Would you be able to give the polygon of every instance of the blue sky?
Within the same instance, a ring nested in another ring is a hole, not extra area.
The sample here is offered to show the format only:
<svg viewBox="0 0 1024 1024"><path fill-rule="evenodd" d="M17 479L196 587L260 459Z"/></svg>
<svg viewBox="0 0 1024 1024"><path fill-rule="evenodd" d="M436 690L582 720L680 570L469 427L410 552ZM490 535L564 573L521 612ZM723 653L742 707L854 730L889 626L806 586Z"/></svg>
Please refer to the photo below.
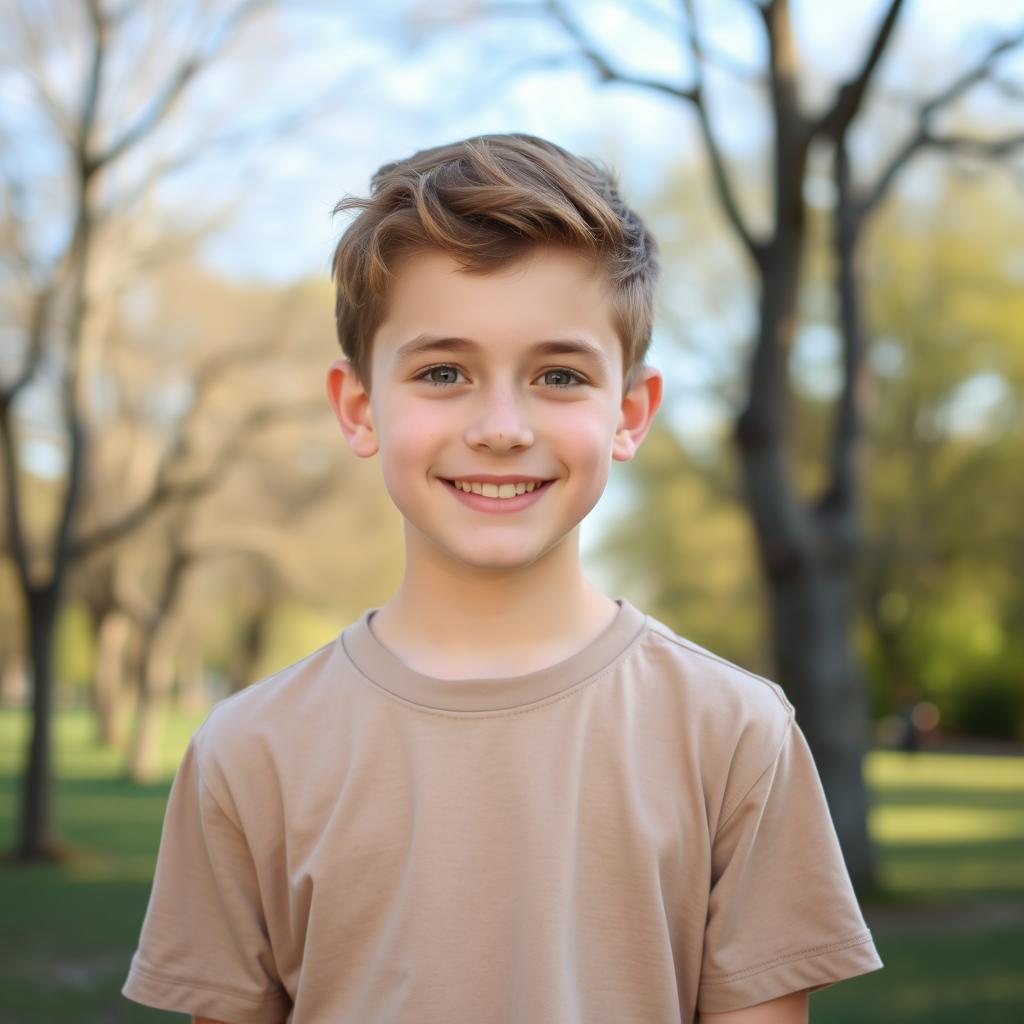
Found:
<svg viewBox="0 0 1024 1024"><path fill-rule="evenodd" d="M214 206L226 199L238 203L238 217L203 246L204 259L224 273L281 281L304 274L327 277L330 252L346 222L330 214L341 195L366 192L370 175L382 163L439 142L487 131L527 131L546 136L576 151L606 159L618 168L627 198L644 213L671 182L676 162L702 158L690 107L651 91L599 84L585 64L572 58L572 45L560 28L544 18L509 17L427 32L417 48L404 49L402 12L416 5L394 0L368 18L326 3L307 3L258 27L247 45L273 40L273 64L260 67L260 86L272 86L240 106L241 118L267 116L269 104L286 105L320 93L334 81L349 81L350 89L306 130L219 164L215 188L190 176L178 180L170 196L194 206L197 190ZM878 79L888 96L875 99L858 142L868 162L895 143L904 124L892 110L901 97L934 93L993 40L1024 22L1024 0L979 0L969 5L951 0L909 2ZM630 3L597 1L572 5L592 37L619 67L686 84L689 70L678 32L677 0L642 0ZM803 53L807 104L822 105L839 81L857 68L884 6L877 1L817 3L794 0L794 23ZM679 347L656 334L651 356L673 382L676 399L665 410L678 428L692 437L721 428L723 408L709 392L709 349L728 350L744 340L744 330L707 321L700 343ZM709 88L718 132L741 177L756 189L770 138L758 90L728 74L712 73ZM763 62L763 37L747 0L698 2L706 45L730 64L755 69ZM826 394L836 385L832 338L820 329L803 338L797 355L808 378ZM979 88L969 107L1003 118ZM683 270L671 279L675 293L699 287ZM1016 57L1003 66L1024 82L1024 59ZM204 85L208 98L232 87L226 78L213 88ZM571 58L539 67L539 56ZM443 12L456 4L426 5Z"/></svg>
<svg viewBox="0 0 1024 1024"><path fill-rule="evenodd" d="M665 186L674 161L697 148L690 109L672 99L629 87L601 85L581 62L515 74L510 70L532 54L566 52L572 47L558 28L540 19L506 18L471 27L438 31L414 53L402 55L397 27L404 4L385 5L369 28L355 17L336 14L338 5L313 3L277 18L273 31L289 39L293 56L273 68L275 101L315 94L352 68L353 92L307 132L289 137L261 156L246 177L246 214L205 248L208 260L224 270L278 280L324 271L331 247L344 223L331 219L332 206L342 194L366 192L370 173L383 162L439 142L480 132L522 130L544 135L570 148L611 160L619 168L627 192L639 207ZM1024 23L1024 0L978 0L969 4L947 0L910 1L883 71L887 85L902 92L931 92L979 52L990 38ZM672 28L677 2L576 3L591 33L620 66L686 83L687 65ZM794 20L807 60L812 93L827 97L829 85L855 69L883 5L869 0L824 3L794 2ZM724 144L737 159L754 159L767 138L753 90L718 75L712 82L712 99ZM702 5L707 43L737 63L756 68L764 46L747 0L718 0Z"/></svg>
<svg viewBox="0 0 1024 1024"><path fill-rule="evenodd" d="M183 221L229 204L235 214L202 247L202 258L222 273L277 282L311 274L327 280L329 255L345 222L332 217L333 206L345 193L365 194L370 175L380 164L436 143L482 132L526 130L612 163L619 171L626 197L644 213L671 182L677 164L701 153L690 108L647 90L599 84L558 27L540 18L511 17L427 32L416 47L409 47L407 11L465 9L467 3L384 0L373 6L294 0L254 25L236 51L243 60L215 66L202 80L164 141L169 148L188 146L199 125L210 124L214 136L264 122L343 85L318 116L300 129L261 145L227 147L169 181L161 196ZM858 141L865 160L894 140L902 124L892 105L908 95L934 93L993 40L1024 24L1024 0L910 0L879 79L886 95L875 99ZM589 1L568 4L616 66L686 84L689 70L677 29L678 0ZM793 1L794 22L804 57L808 104L820 103L857 67L884 5L876 0ZM712 372L707 351L744 342L743 332L709 323L698 343L681 347L656 334L650 359L665 372L669 390L664 413L689 437L720 429L725 411L706 389ZM716 126L742 180L756 182L769 138L758 92L732 75L716 73L709 83ZM698 0L706 45L731 65L757 69L763 58L763 41L748 0ZM805 338L797 351L808 375L826 391L834 384L833 340L820 331ZM1009 114L980 88L965 110L992 122ZM682 268L672 282L679 293L700 287ZM1024 83L1024 49L1003 70ZM983 380L972 391L974 407L993 391ZM70 61L55 68L58 79L78 80ZM211 10L196 0L167 10ZM4 98L18 95L1 71ZM538 67L538 56L570 58Z"/></svg>

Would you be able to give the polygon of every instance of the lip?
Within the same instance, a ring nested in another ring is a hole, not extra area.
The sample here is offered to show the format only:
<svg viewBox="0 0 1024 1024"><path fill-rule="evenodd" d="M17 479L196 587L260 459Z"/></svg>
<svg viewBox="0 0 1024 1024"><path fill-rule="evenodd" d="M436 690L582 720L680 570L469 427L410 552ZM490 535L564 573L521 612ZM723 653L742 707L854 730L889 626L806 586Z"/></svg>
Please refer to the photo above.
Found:
<svg viewBox="0 0 1024 1024"><path fill-rule="evenodd" d="M446 479L442 479L443 486L457 499L470 508L486 513L499 514L513 513L530 507L540 500L554 481L548 480L530 492L508 498L494 498L463 491ZM484 476L475 476L471 479L483 482L513 482L524 480L529 482L531 478L521 477L491 478Z"/></svg>
<svg viewBox="0 0 1024 1024"><path fill-rule="evenodd" d="M526 482L541 483L548 482L549 478L543 478L526 475L498 475L482 473L460 475L453 478L445 478L448 479L453 479L474 481L482 483L492 483L497 484Z"/></svg>

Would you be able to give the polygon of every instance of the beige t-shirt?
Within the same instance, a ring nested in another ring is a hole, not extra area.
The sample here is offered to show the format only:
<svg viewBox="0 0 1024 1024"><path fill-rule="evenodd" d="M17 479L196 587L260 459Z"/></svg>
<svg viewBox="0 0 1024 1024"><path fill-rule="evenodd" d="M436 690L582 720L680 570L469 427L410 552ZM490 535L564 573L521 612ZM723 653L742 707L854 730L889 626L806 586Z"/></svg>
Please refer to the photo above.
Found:
<svg viewBox="0 0 1024 1024"><path fill-rule="evenodd" d="M621 598L616 618L590 646L549 668L516 677L445 680L419 674L382 645L370 629L374 608L308 657L216 704L190 742L171 789L150 901L123 995L150 1006L248 1024L603 1024L692 1022L697 1012L738 1009L805 988L817 988L882 967L849 882L812 756L781 688L700 648Z"/></svg>

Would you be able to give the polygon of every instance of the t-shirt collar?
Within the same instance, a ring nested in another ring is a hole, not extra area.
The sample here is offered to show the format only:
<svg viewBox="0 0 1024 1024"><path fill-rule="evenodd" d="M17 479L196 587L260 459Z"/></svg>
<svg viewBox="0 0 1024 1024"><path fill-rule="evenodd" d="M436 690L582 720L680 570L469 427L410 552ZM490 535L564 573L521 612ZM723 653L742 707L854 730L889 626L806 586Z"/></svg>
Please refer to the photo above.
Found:
<svg viewBox="0 0 1024 1024"><path fill-rule="evenodd" d="M590 680L609 666L637 640L645 624L646 616L624 598L615 598L619 610L604 631L583 649L555 664L539 670L515 676L476 678L442 679L418 672L381 643L370 627L370 621L378 608L367 609L359 619L344 630L340 637L343 648L358 671L374 684L411 703L439 710L493 712L518 708L565 692Z"/></svg>

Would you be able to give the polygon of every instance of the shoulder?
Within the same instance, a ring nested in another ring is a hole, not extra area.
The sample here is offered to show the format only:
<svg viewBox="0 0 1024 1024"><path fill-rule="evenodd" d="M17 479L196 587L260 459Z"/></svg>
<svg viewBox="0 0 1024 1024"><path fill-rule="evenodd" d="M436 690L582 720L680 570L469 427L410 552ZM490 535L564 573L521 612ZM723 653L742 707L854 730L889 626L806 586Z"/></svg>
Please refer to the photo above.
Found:
<svg viewBox="0 0 1024 1024"><path fill-rule="evenodd" d="M215 703L204 721L191 737L203 776L216 788L218 781L223 785L229 777L270 762L281 751L301 738L311 723L323 719L326 704L339 696L335 666L339 659L337 637L299 660L256 681L237 692Z"/></svg>
<svg viewBox="0 0 1024 1024"><path fill-rule="evenodd" d="M293 713L301 712L305 704L323 680L328 667L336 657L337 636L300 659L254 682L215 703L201 729L210 737L217 736L225 738L228 733L259 727L265 724L281 724L275 716L284 710L291 709Z"/></svg>
<svg viewBox="0 0 1024 1024"><path fill-rule="evenodd" d="M780 684L740 666L677 633L666 624L648 615L645 633L637 650L646 680L657 678L659 689L666 690L672 699L687 742L700 750L702 763L733 779L754 779L775 761L787 738L796 712Z"/></svg>
<svg viewBox="0 0 1024 1024"><path fill-rule="evenodd" d="M745 717L749 715L762 719L785 722L794 712L793 706L778 683L736 664L679 634L660 620L648 615L644 638L647 656L664 663L690 699L707 706Z"/></svg>

